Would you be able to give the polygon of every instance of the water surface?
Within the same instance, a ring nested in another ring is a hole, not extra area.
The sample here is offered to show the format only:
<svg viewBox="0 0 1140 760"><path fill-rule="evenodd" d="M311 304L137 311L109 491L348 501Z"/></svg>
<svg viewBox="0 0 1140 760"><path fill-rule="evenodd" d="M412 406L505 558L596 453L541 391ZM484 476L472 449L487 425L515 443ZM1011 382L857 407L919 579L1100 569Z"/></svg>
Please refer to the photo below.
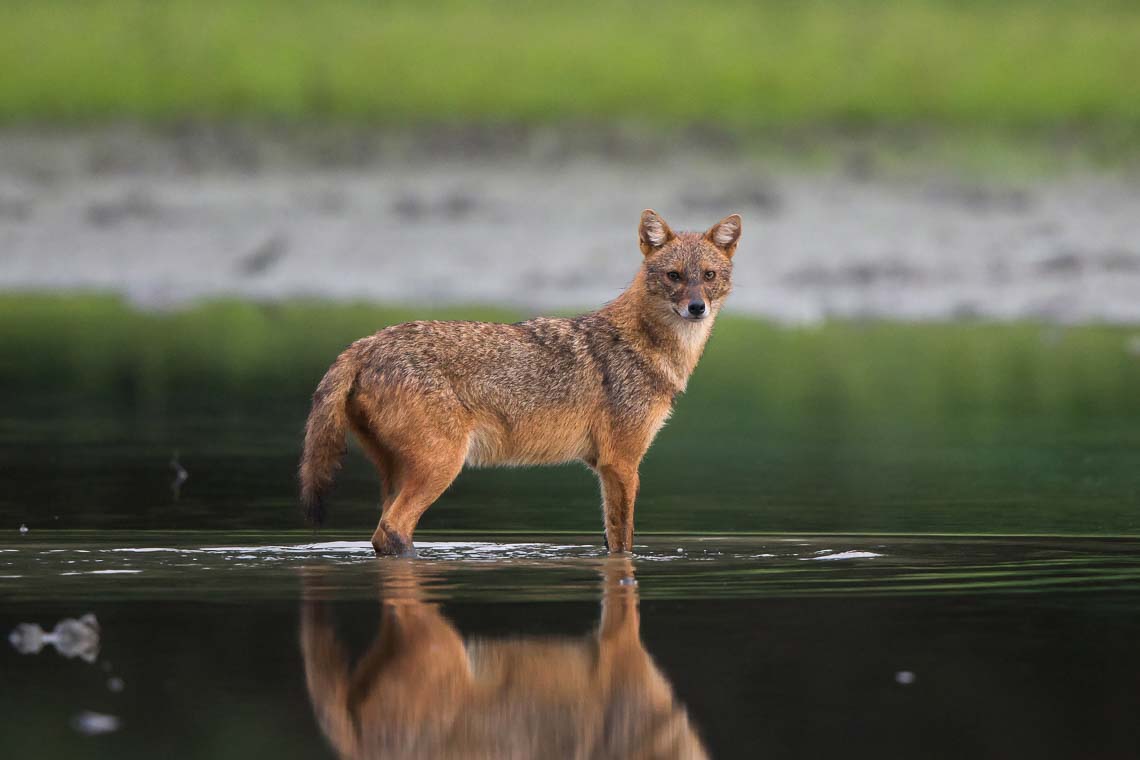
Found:
<svg viewBox="0 0 1140 760"><path fill-rule="evenodd" d="M49 630L60 620L92 612L99 624L98 644L72 651L49 644L37 653L3 650L5 747L14 756L152 757L156 749L179 757L356 756L328 712L345 700L353 704L358 756L385 747L459 746L475 753L473 734L498 736L499 749L525 738L529 721L575 746L597 741L587 705L603 703L633 726L671 720L682 746L720 756L1128 757L1140 743L1137 727L1140 617L1140 539L809 535L645 537L633 558L606 558L589 536L424 536L417 560L375 559L367 543L350 539L302 540L295 534L59 533L26 536L0 544L0 628L33 622ZM428 677L447 661L446 646L461 647L463 663L508 662L514 675L487 688L480 704L535 704L525 722L463 701L452 680ZM579 692L564 685L586 672L603 682L606 647L620 645L624 664L616 693L590 682ZM115 730L89 736L83 716L113 716ZM443 726L463 726L464 743L450 746ZM402 708L397 740L383 721ZM435 706L425 714L408 713L417 700ZM557 706L558 733L541 706ZM377 689L394 702L375 704Z"/></svg>
<svg viewBox="0 0 1140 760"><path fill-rule="evenodd" d="M299 528L295 468L309 395L332 357L350 340L409 316L516 318L520 315L460 309L415 315L363 306L212 304L166 314L136 312L109 298L0 298L0 634L0 709L6 717L0 745L3 757L327 757L338 756L628 757L648 741L664 756L761 757L1135 757L1140 746L1140 460L1140 348L1127 328L979 324L913 325L842 323L799 329L725 317L675 414L643 464L634 557L610 559L602 551L598 487L584 467L465 472L423 518L416 560L375 559L366 541L377 519L375 473L351 450L331 502L330 526L319 533Z"/></svg>

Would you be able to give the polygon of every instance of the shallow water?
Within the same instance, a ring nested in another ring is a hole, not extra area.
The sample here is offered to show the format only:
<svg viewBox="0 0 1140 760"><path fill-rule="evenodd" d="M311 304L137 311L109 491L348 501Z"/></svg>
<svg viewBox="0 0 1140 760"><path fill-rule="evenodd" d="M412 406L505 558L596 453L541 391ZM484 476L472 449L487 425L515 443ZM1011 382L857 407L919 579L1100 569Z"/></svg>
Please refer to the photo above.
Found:
<svg viewBox="0 0 1140 760"><path fill-rule="evenodd" d="M366 542L376 519L376 477L357 451L349 454L323 531L300 530L294 473L308 397L331 358L353 338L409 316L512 317L472 311L412 315L360 306L214 304L175 314L140 314L111 299L0 297L0 416L0 635L0 709L5 718L0 757L321 757L328 756L627 757L651 738L664 756L763 757L1135 757L1140 746L1140 465L1140 353L1133 330L1097 326L836 324L796 330L730 317L721 320L705 358L642 468L634 558L607 558L602 551L597 485L583 467L465 472L423 518L416 559L376 560Z"/></svg>
<svg viewBox="0 0 1140 760"><path fill-rule="evenodd" d="M157 750L178 757L278 756L282 757L363 756L379 750L480 756L478 737L495 736L489 756L506 756L535 734L606 755L587 705L601 705L642 730L670 719L688 752L699 746L713 756L1129 757L1140 744L1135 714L1140 708L1140 539L810 535L643 537L633 558L606 558L590 536L422 536L417 559L375 560L367 543L330 536L127 532L30 534L0 543L0 631L33 622L50 631L59 620L92 612L100 625L97 644L72 650L49 643L37 653L19 653L13 642L2 651L6 756L152 757ZM481 702L466 701L452 678L431 678L450 645L462 647L459 661L484 677ZM616 693L598 685L614 672L604 642L628 633ZM352 748L328 712L341 703L355 705ZM485 669L506 661L511 678L489 678ZM534 707L521 722L512 718L523 702ZM432 706L425 714L407 712L422 702ZM394 710L400 717L398 732L387 723Z"/></svg>

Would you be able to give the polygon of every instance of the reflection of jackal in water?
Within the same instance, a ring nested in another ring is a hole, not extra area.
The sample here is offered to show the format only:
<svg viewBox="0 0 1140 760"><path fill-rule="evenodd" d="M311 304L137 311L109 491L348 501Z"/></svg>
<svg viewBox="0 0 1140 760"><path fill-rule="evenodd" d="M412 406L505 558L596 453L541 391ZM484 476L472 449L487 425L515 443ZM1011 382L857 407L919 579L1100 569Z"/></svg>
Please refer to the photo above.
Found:
<svg viewBox="0 0 1140 760"><path fill-rule="evenodd" d="M434 604L421 602L413 565L386 566L380 628L368 652L352 667L337 637L326 604L308 599L302 605L301 641L308 689L320 726L339 756L345 758L700 758L707 757L685 711L640 641L636 588L621 581L632 578L632 564L624 558L606 565L601 620L595 632L584 637L530 637L465 640Z"/></svg>

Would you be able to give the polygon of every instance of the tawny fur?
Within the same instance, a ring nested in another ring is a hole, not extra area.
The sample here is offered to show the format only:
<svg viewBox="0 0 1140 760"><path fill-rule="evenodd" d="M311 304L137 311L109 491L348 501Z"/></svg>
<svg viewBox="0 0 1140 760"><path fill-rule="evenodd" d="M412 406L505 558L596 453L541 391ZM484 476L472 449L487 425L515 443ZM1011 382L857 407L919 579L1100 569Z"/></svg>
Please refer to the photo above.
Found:
<svg viewBox="0 0 1140 760"><path fill-rule="evenodd" d="M301 617L301 645L308 693L322 731L339 757L349 760L368 758L599 758L669 758L675 760L708 757L683 707L641 642L636 588L630 559L614 557L605 565L601 619L596 631L583 637L524 637L465 640L434 604L422 600L420 568L396 562L383 568L382 618L371 648L353 664L337 634L326 603L314 599L316 585L307 582Z"/></svg>
<svg viewBox="0 0 1140 760"><path fill-rule="evenodd" d="M611 551L631 551L639 464L698 362L720 308L731 287L732 257L740 237L740 216L730 215L704 233L674 233L656 213L645 211L638 229L643 262L628 290L602 309L574 318L538 318L514 324L424 321L395 325L354 343L341 354L317 388L307 426L300 471L302 500L309 520L319 524L325 516L324 499L344 450L346 428L352 430L381 475L381 519L371 540L378 554L411 552L413 531L421 515L448 487L464 466L541 465L582 461L598 474L603 494L606 544ZM707 305L704 318L693 319L686 309L695 301Z"/></svg>

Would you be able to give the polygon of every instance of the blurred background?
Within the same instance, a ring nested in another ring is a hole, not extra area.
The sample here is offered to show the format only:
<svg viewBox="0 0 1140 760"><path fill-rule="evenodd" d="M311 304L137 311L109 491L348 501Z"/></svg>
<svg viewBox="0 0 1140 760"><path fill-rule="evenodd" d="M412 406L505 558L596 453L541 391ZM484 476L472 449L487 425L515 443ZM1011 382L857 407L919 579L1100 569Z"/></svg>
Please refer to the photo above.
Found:
<svg viewBox="0 0 1140 760"><path fill-rule="evenodd" d="M705 0L701 2L369 0L0 0L0 628L7 636L95 613L103 636L88 664L56 643L26 656L15 637L0 656L1 755L16 757L317 757L329 753L310 702L297 634L302 568L306 601L334 597L348 652L363 653L405 564L376 562L365 542L379 517L376 472L352 447L319 535L302 526L295 473L310 396L329 364L350 341L410 318L514 320L593 309L622 292L642 260L634 238L641 209L653 207L676 229L702 229L734 211L744 217L733 292L687 391L641 467L636 567L644 643L714 757L1135 757L1140 589L1140 9L1136 0ZM601 528L599 487L585 467L466 471L419 522L424 590L468 640L588 635L599 619ZM541 648L547 683L574 683ZM388 695L354 676L353 692Z"/></svg>
<svg viewBox="0 0 1140 760"><path fill-rule="evenodd" d="M231 0L8 0L0 6L0 434L6 526L274 529L298 527L293 474L309 395L328 364L349 341L400 320L435 317L509 320L595 308L624 289L640 260L634 230L640 209L653 206L676 228L703 228L732 211L745 218L734 294L685 399L645 463L639 529L1126 533L1140 530L1140 90L1140 6L1124 0L847 0L839 2L519 2ZM466 473L422 522L423 529L596 530L597 489L584 469ZM335 498L333 527L367 526L375 517L376 483L370 467L354 454Z"/></svg>

